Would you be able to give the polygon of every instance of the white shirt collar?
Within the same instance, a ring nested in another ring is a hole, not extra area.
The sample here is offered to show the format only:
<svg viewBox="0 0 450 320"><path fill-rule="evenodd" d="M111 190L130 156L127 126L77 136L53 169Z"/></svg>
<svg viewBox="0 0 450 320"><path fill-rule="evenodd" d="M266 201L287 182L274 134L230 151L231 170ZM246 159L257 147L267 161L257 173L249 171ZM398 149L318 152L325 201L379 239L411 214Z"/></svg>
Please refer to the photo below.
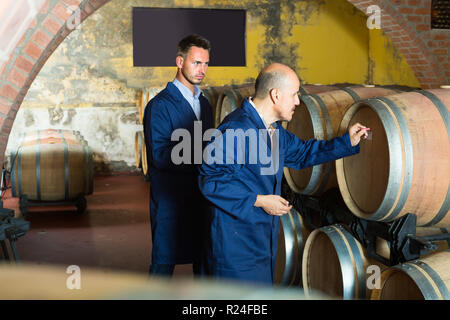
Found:
<svg viewBox="0 0 450 320"><path fill-rule="evenodd" d="M249 102L252 106L257 112L263 122L263 123L267 130L269 130L271 126L272 125L267 124L267 123L262 116L254 104L250 96L248 99Z"/></svg>
<svg viewBox="0 0 450 320"><path fill-rule="evenodd" d="M198 86L195 85L194 88L194 95L193 95L191 90L188 88L181 82L176 78L173 81L173 83L180 91L185 98L189 101L194 97L198 99L198 98L202 91L201 90Z"/></svg>

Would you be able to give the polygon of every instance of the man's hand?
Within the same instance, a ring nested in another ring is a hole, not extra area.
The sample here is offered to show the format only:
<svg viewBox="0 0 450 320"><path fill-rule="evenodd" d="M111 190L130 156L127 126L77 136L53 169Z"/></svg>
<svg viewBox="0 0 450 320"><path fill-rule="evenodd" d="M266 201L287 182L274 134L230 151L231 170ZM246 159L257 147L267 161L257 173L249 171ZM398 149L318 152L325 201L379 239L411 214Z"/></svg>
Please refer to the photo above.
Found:
<svg viewBox="0 0 450 320"><path fill-rule="evenodd" d="M352 147L356 146L360 142L361 138L366 139L368 136L368 131L371 129L364 126L359 123L357 123L352 126L348 130L350 137Z"/></svg>
<svg viewBox="0 0 450 320"><path fill-rule="evenodd" d="M262 207L265 212L270 215L280 216L285 214L289 212L292 207L287 200L277 195L258 195L254 206L258 207Z"/></svg>

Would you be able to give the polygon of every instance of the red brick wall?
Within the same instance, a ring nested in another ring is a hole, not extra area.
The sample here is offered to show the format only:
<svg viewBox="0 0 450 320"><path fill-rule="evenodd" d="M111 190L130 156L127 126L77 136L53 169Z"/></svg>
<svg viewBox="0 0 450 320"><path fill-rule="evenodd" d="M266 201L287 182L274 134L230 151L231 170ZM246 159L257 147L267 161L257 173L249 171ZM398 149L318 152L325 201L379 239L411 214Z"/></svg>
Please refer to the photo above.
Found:
<svg viewBox="0 0 450 320"><path fill-rule="evenodd" d="M0 161L3 162L3 157L10 131L17 112L31 84L48 58L71 31L67 24L70 16L69 6L78 6L81 10L81 21L110 0L47 0L28 28L7 62L0 65ZM391 39L410 65L423 88L431 88L450 83L450 31L430 31L430 12L431 0L347 0L365 13L368 5L378 5L382 11L381 27Z"/></svg>
<svg viewBox="0 0 450 320"><path fill-rule="evenodd" d="M25 96L33 81L47 60L54 51L72 30L67 25L67 21L71 15L71 11L69 6L78 6L81 10L81 22L97 9L110 0L65 0L53 1L46 0L45 3L12 53L9 60L0 67L0 162L3 162L4 153L6 148L9 134L17 112Z"/></svg>
<svg viewBox="0 0 450 320"><path fill-rule="evenodd" d="M431 30L430 24L431 10L431 0L347 0L365 13L368 6L373 5L379 6L381 10L381 28L393 42L411 67L420 83L423 88L435 88L441 85L450 83L450 30Z"/></svg>
<svg viewBox="0 0 450 320"><path fill-rule="evenodd" d="M405 17L409 25L410 30L416 34L415 36L420 38L424 43L432 57L434 65L442 72L441 75L445 79L443 82L450 84L450 30L431 30L430 26L431 22L431 0L389 0L390 3L398 8L399 13ZM426 80L430 80L427 76L427 72L424 73Z"/></svg>

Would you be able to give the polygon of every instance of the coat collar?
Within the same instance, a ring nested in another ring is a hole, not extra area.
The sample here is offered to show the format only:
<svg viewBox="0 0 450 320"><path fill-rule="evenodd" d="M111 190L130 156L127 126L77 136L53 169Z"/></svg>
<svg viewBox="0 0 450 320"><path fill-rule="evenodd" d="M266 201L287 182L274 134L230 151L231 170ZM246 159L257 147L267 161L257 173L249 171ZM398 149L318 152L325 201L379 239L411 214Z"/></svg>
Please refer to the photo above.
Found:
<svg viewBox="0 0 450 320"><path fill-rule="evenodd" d="M269 134L265 125L261 117L255 108L249 102L248 98L246 98L242 105L243 112L245 112L259 131L261 129L266 131L268 133L265 135L263 135L263 138L268 147L271 151L272 155L272 146L270 140ZM271 179L272 179L274 186L274 195L276 188L277 184L281 183L281 176L278 174L274 174ZM279 129L277 121L271 125L276 129ZM278 131L278 139L280 133ZM278 166L278 170L283 170L279 168ZM281 146L278 144L279 148ZM279 157L279 152L278 155Z"/></svg>
<svg viewBox="0 0 450 320"><path fill-rule="evenodd" d="M184 97L180 91L172 82L168 82L166 88L167 91L170 96L177 102L181 103L185 103L185 104L191 112L195 120L196 119L197 119L195 114L188 102ZM200 120L205 120L207 113L205 109L207 107L209 107L209 105L205 106L205 104L206 98L202 97L202 92L199 97L200 101Z"/></svg>
<svg viewBox="0 0 450 320"><path fill-rule="evenodd" d="M262 119L256 110L250 103L247 97L243 102L242 107L243 111L247 114L257 129L266 129L266 128Z"/></svg>
<svg viewBox="0 0 450 320"><path fill-rule="evenodd" d="M248 99L247 97L243 102L242 107L244 112L248 114L250 118L257 128L258 129L266 129L266 127L261 117L257 111L251 104ZM277 129L279 124L277 123L279 122L276 122L271 125L276 129Z"/></svg>
<svg viewBox="0 0 450 320"><path fill-rule="evenodd" d="M166 88L166 89L171 96L178 102L185 100L182 94L179 90L172 82L168 82Z"/></svg>

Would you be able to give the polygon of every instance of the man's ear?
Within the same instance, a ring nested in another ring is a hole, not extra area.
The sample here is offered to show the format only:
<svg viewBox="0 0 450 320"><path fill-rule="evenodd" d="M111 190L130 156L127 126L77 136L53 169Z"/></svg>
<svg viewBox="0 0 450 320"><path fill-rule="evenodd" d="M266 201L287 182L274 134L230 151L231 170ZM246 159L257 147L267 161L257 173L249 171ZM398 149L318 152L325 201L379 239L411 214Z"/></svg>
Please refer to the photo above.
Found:
<svg viewBox="0 0 450 320"><path fill-rule="evenodd" d="M269 91L269 93L270 97L274 104L275 102L275 105L278 101L280 97L280 93L278 89L274 88Z"/></svg>
<svg viewBox="0 0 450 320"><path fill-rule="evenodd" d="M177 56L176 59L176 63L177 67L181 69L183 65L184 59L182 56Z"/></svg>

